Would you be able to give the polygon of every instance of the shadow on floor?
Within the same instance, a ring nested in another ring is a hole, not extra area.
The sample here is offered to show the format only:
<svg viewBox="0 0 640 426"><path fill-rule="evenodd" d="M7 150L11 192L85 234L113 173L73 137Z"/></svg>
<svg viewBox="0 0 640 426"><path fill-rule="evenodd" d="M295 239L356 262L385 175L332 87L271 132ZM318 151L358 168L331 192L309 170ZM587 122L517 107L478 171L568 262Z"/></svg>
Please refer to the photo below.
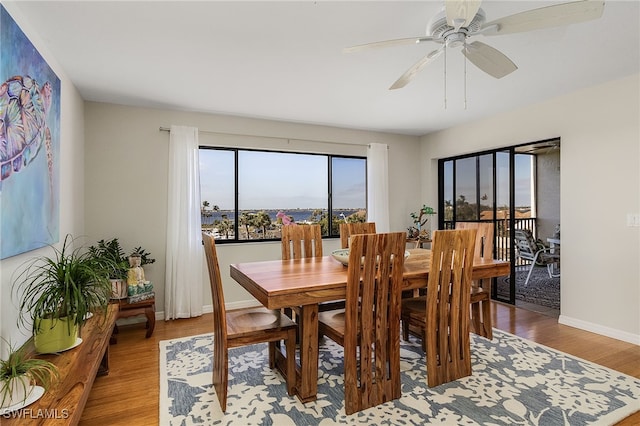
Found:
<svg viewBox="0 0 640 426"><path fill-rule="evenodd" d="M524 309L536 312L552 317L558 318L560 313L559 309L555 309L539 305L533 303L517 300L515 306Z"/></svg>

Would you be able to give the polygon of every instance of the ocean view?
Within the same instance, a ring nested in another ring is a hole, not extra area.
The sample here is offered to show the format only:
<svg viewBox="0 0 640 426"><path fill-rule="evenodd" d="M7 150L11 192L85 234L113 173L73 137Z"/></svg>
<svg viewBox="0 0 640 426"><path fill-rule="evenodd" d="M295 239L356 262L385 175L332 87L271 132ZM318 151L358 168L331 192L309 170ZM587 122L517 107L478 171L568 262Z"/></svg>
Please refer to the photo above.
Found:
<svg viewBox="0 0 640 426"><path fill-rule="evenodd" d="M294 222L301 223L308 220L317 209L294 209L290 210L282 210L287 216L292 217ZM205 215L201 215L203 225L211 225L216 221L220 221L225 214L229 219L233 218L234 211L226 210L221 210L219 211L213 211L209 212ZM344 209L334 210L334 216L340 218L341 213L346 217L347 217L359 211L364 210L364 208L360 209ZM281 210L264 210L271 218L272 222L276 222L277 218L276 215ZM245 212L256 213L261 210L240 210L239 214Z"/></svg>

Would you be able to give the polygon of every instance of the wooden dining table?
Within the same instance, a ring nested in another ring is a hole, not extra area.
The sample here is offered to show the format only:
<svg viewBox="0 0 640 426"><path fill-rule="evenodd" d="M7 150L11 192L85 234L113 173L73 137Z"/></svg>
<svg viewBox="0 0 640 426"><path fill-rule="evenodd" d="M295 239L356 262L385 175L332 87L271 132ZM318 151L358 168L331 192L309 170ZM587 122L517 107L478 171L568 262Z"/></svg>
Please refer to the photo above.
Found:
<svg viewBox="0 0 640 426"><path fill-rule="evenodd" d="M230 265L230 275L264 306L270 309L278 309L296 306L300 306L299 334L300 362L296 369L296 392L302 403L316 400L317 392L319 349L318 326L318 305L322 302L342 300L346 298L347 267L330 256L288 260L281 260L240 263ZM430 264L431 250L417 248L409 250L409 256L405 259L402 290L426 288ZM509 261L476 259L473 267L472 280L509 275Z"/></svg>

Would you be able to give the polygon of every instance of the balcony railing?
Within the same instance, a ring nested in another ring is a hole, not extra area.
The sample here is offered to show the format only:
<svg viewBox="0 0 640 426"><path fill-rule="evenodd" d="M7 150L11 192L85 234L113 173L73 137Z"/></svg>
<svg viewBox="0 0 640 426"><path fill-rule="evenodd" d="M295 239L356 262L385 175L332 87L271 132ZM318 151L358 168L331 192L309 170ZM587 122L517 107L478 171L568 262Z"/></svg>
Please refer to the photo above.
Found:
<svg viewBox="0 0 640 426"><path fill-rule="evenodd" d="M495 223L495 246L496 259L503 260L510 260L510 243L509 220L507 219L474 221L471 222L486 223ZM536 228L536 218L516 218L514 222L515 229L529 229L534 236L537 235ZM453 229L456 224L452 221L445 221L444 224L445 229ZM518 259L516 261L516 266L528 264L529 262Z"/></svg>

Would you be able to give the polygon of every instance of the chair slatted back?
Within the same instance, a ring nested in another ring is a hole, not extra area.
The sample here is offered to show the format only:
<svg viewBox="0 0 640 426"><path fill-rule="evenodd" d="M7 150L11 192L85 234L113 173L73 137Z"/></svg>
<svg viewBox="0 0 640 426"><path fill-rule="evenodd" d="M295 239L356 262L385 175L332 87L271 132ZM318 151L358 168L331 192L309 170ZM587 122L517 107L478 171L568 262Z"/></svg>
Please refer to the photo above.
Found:
<svg viewBox="0 0 640 426"><path fill-rule="evenodd" d="M470 344L470 300L471 278L477 230L473 229L466 230L442 230L433 232L432 255L427 287L426 310L426 326L427 378L430 387L471 375Z"/></svg>
<svg viewBox="0 0 640 426"><path fill-rule="evenodd" d="M494 239L494 227L493 223L483 222L456 222L456 229L477 229L475 250L474 254L475 258L486 259L493 259Z"/></svg>
<svg viewBox="0 0 640 426"><path fill-rule="evenodd" d="M376 234L376 227L375 222L357 222L353 223L340 223L340 234L341 248L345 249L349 247L349 243L351 235L364 234Z"/></svg>
<svg viewBox="0 0 640 426"><path fill-rule="evenodd" d="M212 294L214 337L213 354L213 383L217 394L221 401L226 401L228 382L227 366L228 364L228 340L225 304L222 283L215 244L215 241L213 237L203 232L202 235L210 281L211 292Z"/></svg>
<svg viewBox="0 0 640 426"><path fill-rule="evenodd" d="M472 281L472 290L471 321L472 331L491 340L493 336L492 329L491 306L490 300L492 279L486 278ZM483 222L456 222L456 229L477 229L474 257L477 259L493 259L494 239L494 227L493 223Z"/></svg>
<svg viewBox="0 0 640 426"><path fill-rule="evenodd" d="M344 348L345 382L345 408L347 415L400 397L400 334L399 330L401 286L403 277L404 253L406 234L402 232L383 234L357 234L352 236L347 276Z"/></svg>
<svg viewBox="0 0 640 426"><path fill-rule="evenodd" d="M286 260L313 257L323 257L322 244L322 239L321 226L317 224L311 225L288 225L282 226L282 235L281 239L282 251L282 259Z"/></svg>

